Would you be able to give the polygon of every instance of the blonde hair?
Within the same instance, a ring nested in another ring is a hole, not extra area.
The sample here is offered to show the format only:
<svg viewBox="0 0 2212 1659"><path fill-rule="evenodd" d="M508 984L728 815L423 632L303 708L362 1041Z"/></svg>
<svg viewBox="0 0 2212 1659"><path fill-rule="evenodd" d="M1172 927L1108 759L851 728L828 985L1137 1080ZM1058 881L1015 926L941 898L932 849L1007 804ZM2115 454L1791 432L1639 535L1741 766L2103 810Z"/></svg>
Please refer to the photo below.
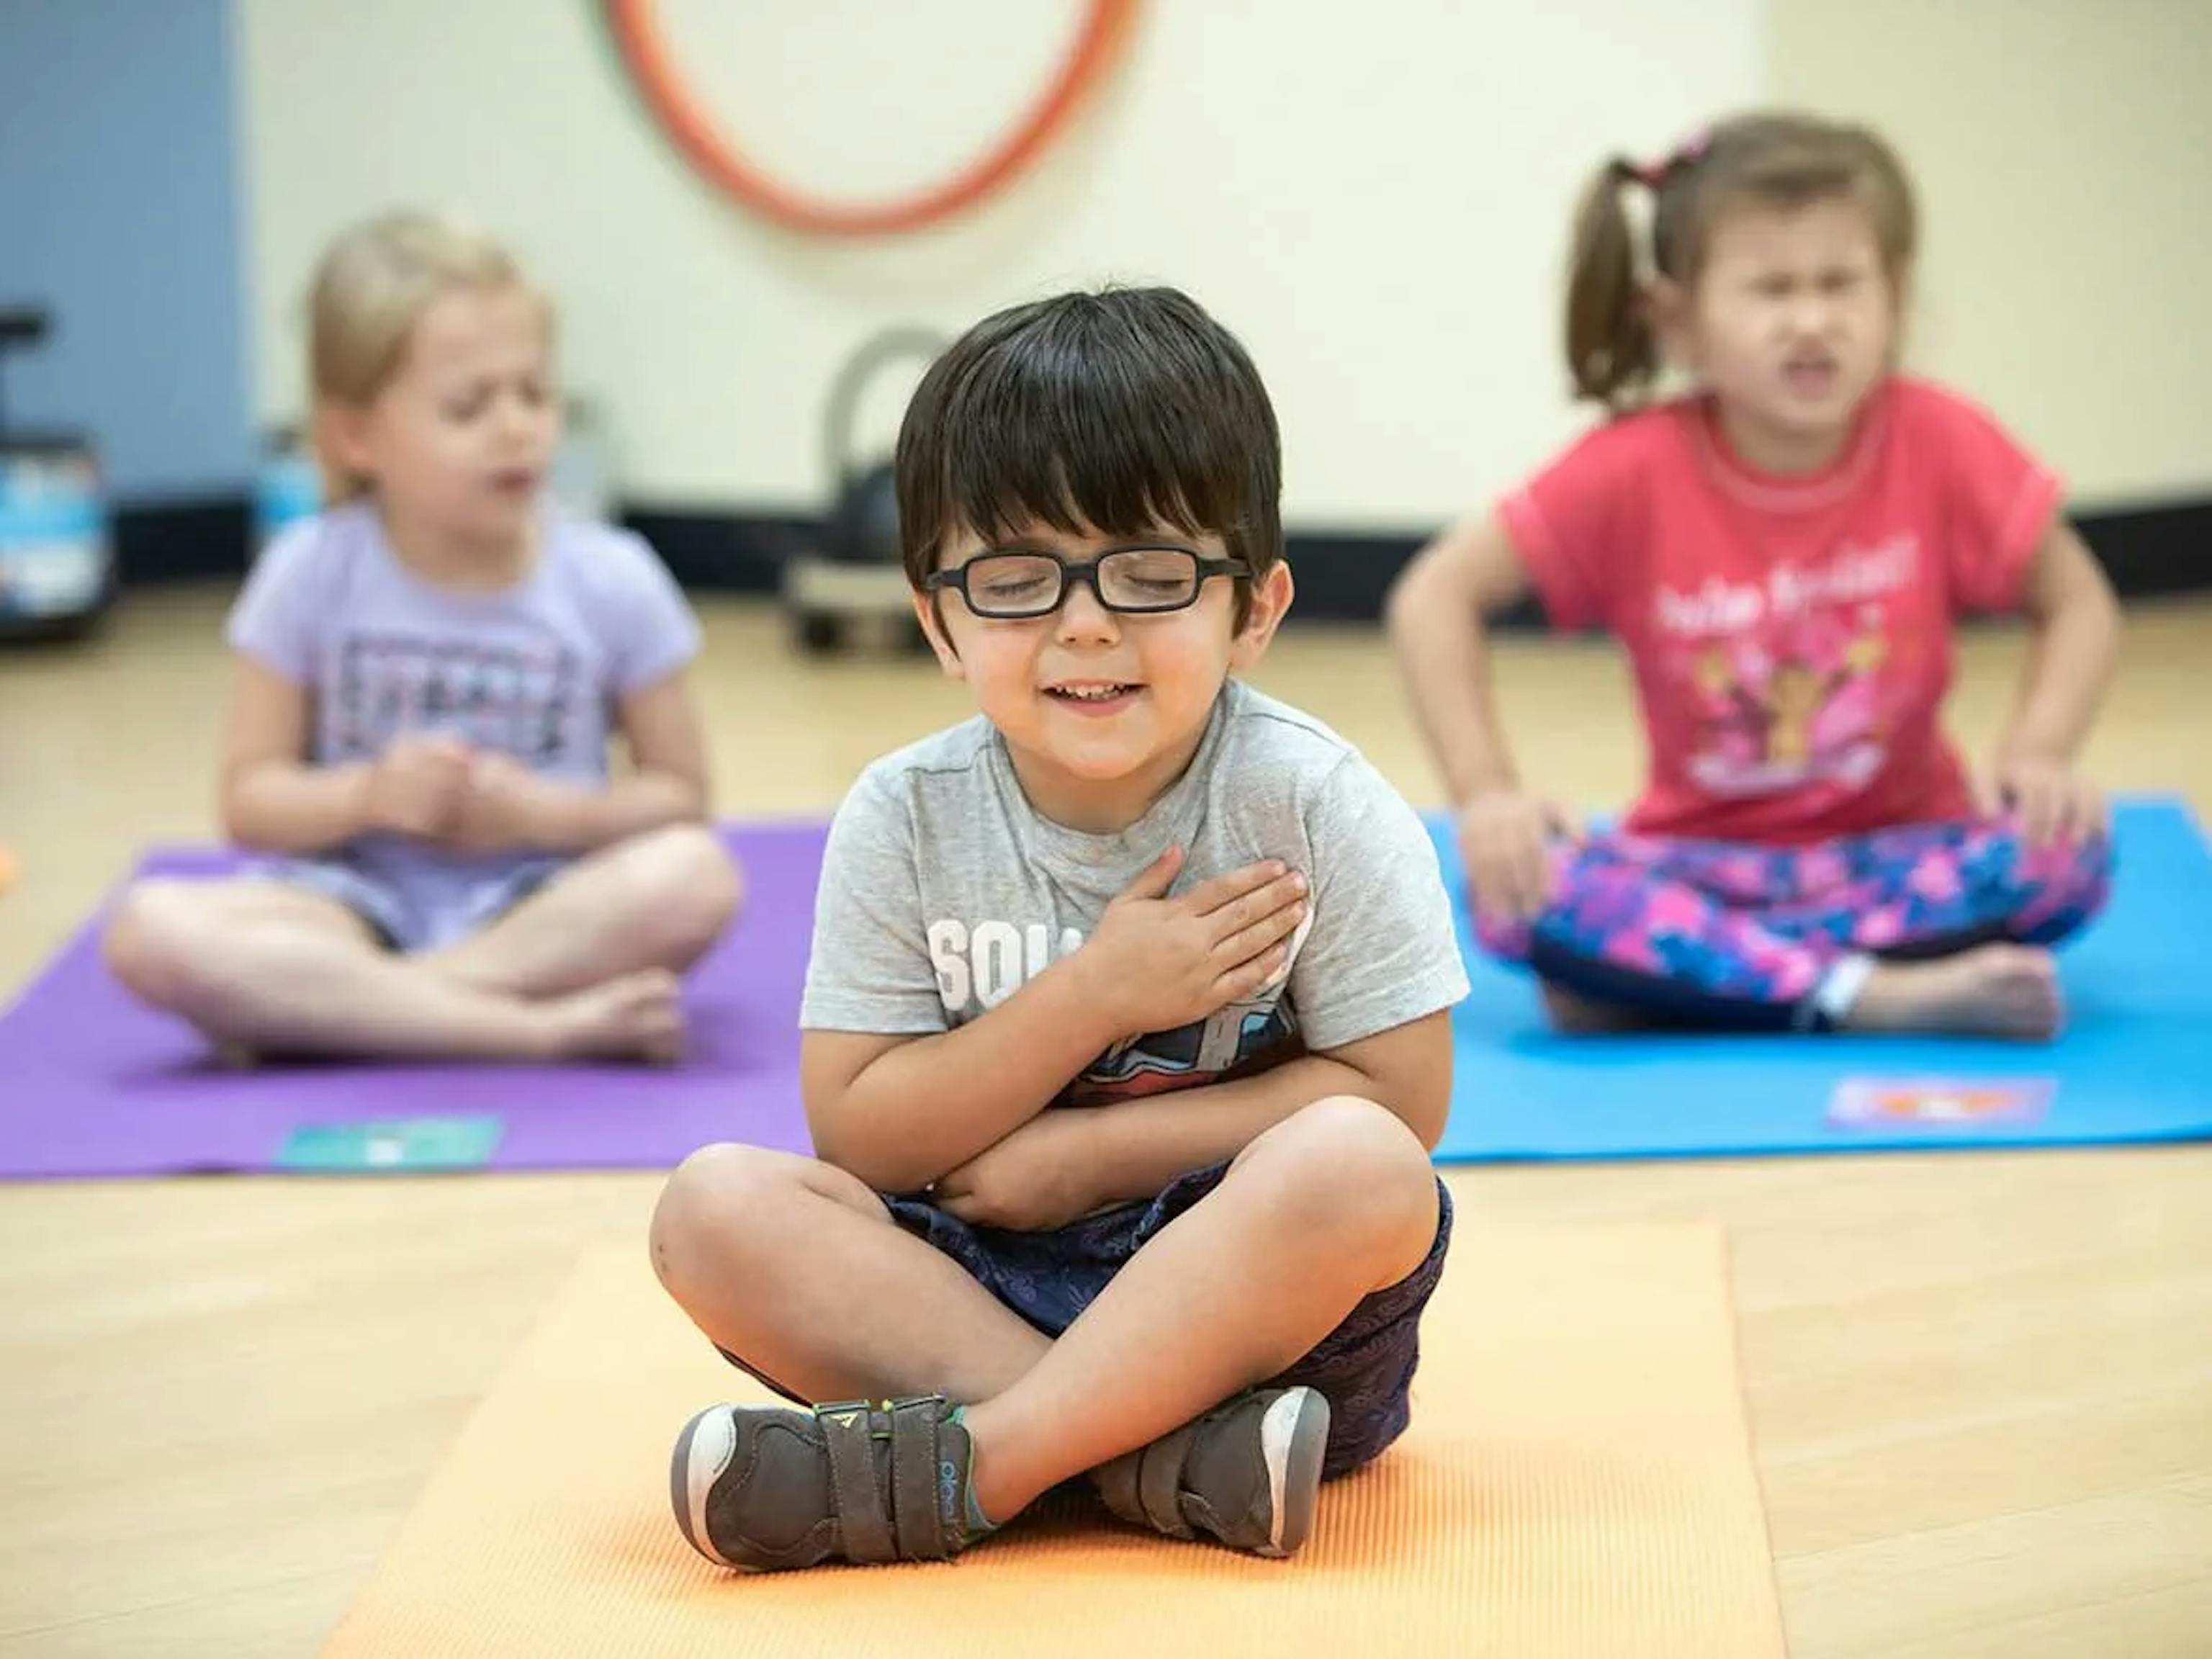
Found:
<svg viewBox="0 0 2212 1659"><path fill-rule="evenodd" d="M1644 301L1638 241L1622 199L1625 185L1639 185L1652 197L1647 256L1650 270L1686 287L1695 283L1710 249L1715 228L1728 211L1747 205L1788 212L1829 198L1856 201L1870 217L1887 275L1901 286L1917 248L1917 216L1911 179L1893 149L1869 129L1785 112L1743 115L1694 136L1659 163L1638 164L1619 155L1608 161L1589 185L1577 209L1565 317L1566 354L1577 395L1620 411L1642 404L1662 368L1659 345Z"/></svg>
<svg viewBox="0 0 2212 1659"><path fill-rule="evenodd" d="M358 408L372 403L398 372L414 328L435 301L455 290L517 288L532 296L551 322L551 307L504 246L470 227L429 214L398 210L359 223L337 238L319 262L310 290L308 374L311 408L319 412L331 404ZM331 453L319 418L312 424L326 504L333 506L363 495L371 481L347 469Z"/></svg>

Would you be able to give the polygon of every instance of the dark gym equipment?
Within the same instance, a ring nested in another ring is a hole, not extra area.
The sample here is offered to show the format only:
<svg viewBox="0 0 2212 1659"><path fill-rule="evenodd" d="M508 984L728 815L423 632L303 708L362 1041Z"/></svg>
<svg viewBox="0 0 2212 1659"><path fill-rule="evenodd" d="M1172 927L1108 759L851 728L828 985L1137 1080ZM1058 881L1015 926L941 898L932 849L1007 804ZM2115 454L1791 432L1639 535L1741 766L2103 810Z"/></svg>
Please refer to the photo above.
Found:
<svg viewBox="0 0 2212 1659"><path fill-rule="evenodd" d="M902 359L933 359L945 344L940 336L920 328L901 325L867 340L843 365L831 387L824 422L825 459L835 485L822 545L787 559L783 574L783 599L797 644L811 653L842 649L857 628L872 623L915 648L922 645L902 564L894 468L888 455L859 456L854 453L854 427L861 395L882 368Z"/></svg>

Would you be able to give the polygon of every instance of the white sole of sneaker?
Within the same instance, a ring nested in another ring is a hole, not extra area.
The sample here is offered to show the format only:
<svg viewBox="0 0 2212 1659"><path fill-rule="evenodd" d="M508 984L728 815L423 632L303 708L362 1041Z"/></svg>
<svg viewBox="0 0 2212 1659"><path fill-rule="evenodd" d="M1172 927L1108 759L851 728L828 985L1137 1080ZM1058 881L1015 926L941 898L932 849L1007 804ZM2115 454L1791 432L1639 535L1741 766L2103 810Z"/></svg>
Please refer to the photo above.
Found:
<svg viewBox="0 0 2212 1659"><path fill-rule="evenodd" d="M676 1519L688 1542L708 1560L725 1567L737 1566L714 1548L708 1530L706 1511L708 1497L714 1483L729 1466L738 1443L733 1408L726 1403L708 1407L696 1415L682 1431L671 1457L671 1497Z"/></svg>
<svg viewBox="0 0 2212 1659"><path fill-rule="evenodd" d="M1331 1418L1327 1398L1309 1387L1291 1389L1267 1407L1261 1424L1262 1456L1270 1487L1272 1520L1269 1543L1255 1553L1279 1559L1296 1553L1310 1534L1316 1508L1320 1472Z"/></svg>

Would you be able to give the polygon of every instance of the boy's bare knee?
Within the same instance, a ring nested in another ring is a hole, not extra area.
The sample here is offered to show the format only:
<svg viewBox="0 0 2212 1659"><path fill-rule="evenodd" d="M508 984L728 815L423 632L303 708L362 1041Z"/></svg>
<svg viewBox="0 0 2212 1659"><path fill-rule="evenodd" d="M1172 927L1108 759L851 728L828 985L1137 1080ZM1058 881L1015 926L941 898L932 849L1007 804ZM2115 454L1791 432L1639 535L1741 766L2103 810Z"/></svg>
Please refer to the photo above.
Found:
<svg viewBox="0 0 2212 1659"><path fill-rule="evenodd" d="M1344 1095L1325 1097L1304 1108L1268 1133L1279 1135L1324 1157L1366 1158L1375 1156L1410 1158L1425 1167L1426 1154L1414 1132L1398 1115L1373 1099L1359 1096Z"/></svg>
<svg viewBox="0 0 2212 1659"><path fill-rule="evenodd" d="M791 1200L808 1189L806 1172L811 1160L748 1146L723 1142L706 1146L689 1155L671 1176L657 1203L649 1230L652 1259L663 1285L681 1302L706 1272L725 1284L732 1269L741 1271L757 1249L789 1232Z"/></svg>
<svg viewBox="0 0 2212 1659"><path fill-rule="evenodd" d="M1434 1176L1426 1149L1409 1126L1379 1103L1360 1097L1341 1096L1318 1100L1276 1126L1253 1144L1251 1153L1267 1153L1275 1179L1284 1183L1307 1213L1322 1221L1339 1220L1348 1225L1376 1226L1385 1231L1433 1229L1436 1207Z"/></svg>
<svg viewBox="0 0 2212 1659"><path fill-rule="evenodd" d="M702 1235L741 1228L746 1218L757 1214L764 1202L773 1202L776 1176L769 1154L757 1148L731 1143L717 1143L701 1147L685 1158L672 1174L658 1200L650 1225L653 1259L665 1280L671 1264L696 1252Z"/></svg>

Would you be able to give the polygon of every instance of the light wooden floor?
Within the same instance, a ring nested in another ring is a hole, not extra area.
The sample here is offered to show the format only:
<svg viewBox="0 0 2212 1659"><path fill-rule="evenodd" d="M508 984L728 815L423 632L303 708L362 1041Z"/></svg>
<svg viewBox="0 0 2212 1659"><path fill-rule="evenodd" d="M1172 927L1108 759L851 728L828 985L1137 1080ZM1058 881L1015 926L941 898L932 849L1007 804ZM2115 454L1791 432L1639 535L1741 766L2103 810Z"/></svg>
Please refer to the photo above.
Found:
<svg viewBox="0 0 2212 1659"><path fill-rule="evenodd" d="M1486 1214L1562 1219L1711 1218L1729 1228L1755 1443L1792 1646L1798 1658L2212 1655L2212 1148L1455 1171L1458 1201ZM246 1179L0 1188L0 1655L307 1655L333 1625L454 1431L582 1243L641 1235L656 1179L619 1176L336 1182ZM148 841L210 833L209 772L225 666L216 640L224 595L207 591L142 598L91 647L0 654L0 838L20 854L21 878L0 902L0 1000L10 995ZM962 694L915 663L802 664L787 655L769 612L713 605L702 688L728 811L825 810L864 759L964 712ZM2092 768L2112 787L2184 789L2212 816L2212 744L2202 726L2212 668L2212 605L2139 611ZM1509 644L1501 672L1528 769L1572 800L1616 801L1633 786L1638 760L1620 671L1601 648L1528 640ZM1418 801L1435 795L1372 633L1315 629L1282 641L1260 682L1334 722ZM1966 641L1958 727L1979 754L2005 710L2019 641L1995 633Z"/></svg>

